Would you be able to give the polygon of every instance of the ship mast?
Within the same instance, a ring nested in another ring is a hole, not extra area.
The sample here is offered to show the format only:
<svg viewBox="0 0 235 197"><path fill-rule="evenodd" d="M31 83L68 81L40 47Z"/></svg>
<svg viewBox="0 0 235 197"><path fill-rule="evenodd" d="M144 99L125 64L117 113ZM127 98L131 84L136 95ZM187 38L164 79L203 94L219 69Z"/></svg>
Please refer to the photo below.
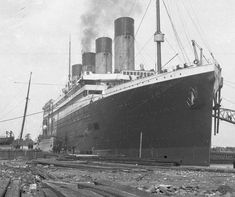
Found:
<svg viewBox="0 0 235 197"><path fill-rule="evenodd" d="M31 81L32 72L30 72L30 77L28 87L26 100L24 112L23 120L20 134L20 140L22 140L22 138L25 122L26 116L28 104L29 97L29 93L30 89Z"/></svg>
<svg viewBox="0 0 235 197"><path fill-rule="evenodd" d="M68 80L68 84L70 84L71 80L71 36L70 34L69 41L69 67Z"/></svg>
<svg viewBox="0 0 235 197"><path fill-rule="evenodd" d="M156 33L154 35L154 40L157 44L157 73L159 73L159 75L162 71L161 54L161 43L164 42L164 35L161 31L160 20L160 0L156 0Z"/></svg>

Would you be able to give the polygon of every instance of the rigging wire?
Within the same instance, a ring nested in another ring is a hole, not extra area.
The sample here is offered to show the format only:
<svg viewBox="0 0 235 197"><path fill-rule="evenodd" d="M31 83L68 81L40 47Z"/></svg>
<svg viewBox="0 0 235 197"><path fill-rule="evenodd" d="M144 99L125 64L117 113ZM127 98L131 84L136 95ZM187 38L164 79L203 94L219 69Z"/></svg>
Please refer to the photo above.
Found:
<svg viewBox="0 0 235 197"><path fill-rule="evenodd" d="M208 40L203 38L207 36L206 35L201 25L201 23L200 23L198 18L199 18L196 13L192 5L192 4L191 0L189 0L189 4L192 10L192 14L193 13L195 17L195 21L197 22L199 29L201 32L201 38L206 46L209 52L212 52L212 50L210 46L208 41L206 41Z"/></svg>
<svg viewBox="0 0 235 197"><path fill-rule="evenodd" d="M226 82L224 82L224 86L225 85L231 88L235 89L235 86L232 85Z"/></svg>
<svg viewBox="0 0 235 197"><path fill-rule="evenodd" d="M142 59L146 60L144 61L148 63L149 64L144 64L146 65L150 65L153 63L149 63L152 59L154 65L155 61L150 55L146 54L148 57L149 58L145 57L141 52L140 56L141 54Z"/></svg>
<svg viewBox="0 0 235 197"><path fill-rule="evenodd" d="M182 52L179 47L179 46L175 48L173 46L170 42L170 40L169 42L167 36L165 36L165 40L166 42L164 43L168 44L168 45L171 49L173 52L173 54L181 54ZM182 59L181 55L176 56L178 57L179 61L183 64L185 63L185 60ZM171 5L168 9L169 11L169 13L175 13L172 11L174 11ZM175 1L172 2L175 3Z"/></svg>
<svg viewBox="0 0 235 197"><path fill-rule="evenodd" d="M190 36L186 30L187 28L188 30L187 22L185 22L184 17L182 17L180 8L178 4L178 1L175 2L175 3L177 11L178 11L177 13L180 19L181 24L182 28L181 28L183 31L186 39L189 46L189 50L190 49L192 48L191 43L191 41Z"/></svg>
<svg viewBox="0 0 235 197"><path fill-rule="evenodd" d="M210 53L211 53L211 49L209 45L204 38L202 34L202 27L201 29L199 25L200 23L197 24L196 19L195 21L189 11L184 4L182 0L182 4L188 15L190 19L195 27L195 28L199 35L202 41L207 48L207 49L209 52ZM196 16L196 14L194 10L192 4L191 6L191 1L189 1L189 4L191 8L192 12ZM198 17L194 17L196 18Z"/></svg>
<svg viewBox="0 0 235 197"><path fill-rule="evenodd" d="M145 57L144 57L142 53L139 53L139 56L142 62L142 63L146 64L147 62ZM136 40L136 47L138 50L138 45ZM135 58L136 60L136 55Z"/></svg>
<svg viewBox="0 0 235 197"><path fill-rule="evenodd" d="M181 42L181 41L177 32L171 16L167 7L164 0L162 0L164 6L166 11L172 27L175 37L178 43L180 49L182 53L184 60L189 63L190 61Z"/></svg>
<svg viewBox="0 0 235 197"><path fill-rule="evenodd" d="M167 14L170 20L171 25L174 26L173 31L175 35L177 41L183 57L184 58L184 62L183 63L187 62L190 63L190 61L187 53L184 46L182 41L177 31L176 27L174 23L173 18L170 13L175 13L176 11L176 9L171 8L171 11L169 11L169 10L166 3L164 2L163 2L165 9L166 7ZM174 19L178 19L177 18L179 14L178 11L175 15ZM174 2L175 7L177 6L176 2ZM185 30L185 27L182 28ZM181 20L180 21L181 23Z"/></svg>
<svg viewBox="0 0 235 197"><path fill-rule="evenodd" d="M24 102L22 101L26 99L25 98L20 100L19 102L18 98L25 97L24 92L19 88L18 87L16 91L14 90L11 91L15 93L12 95L11 96L12 100L13 99L10 104L8 100L8 103L4 105L4 103L1 103L5 106L1 109L1 115L2 113L3 115L7 113L7 114L20 104L22 102ZM1 118L2 115L0 117Z"/></svg>
<svg viewBox="0 0 235 197"><path fill-rule="evenodd" d="M144 60L146 55L150 61L150 64L149 65L153 64L154 66L156 61L151 55L152 54L147 53L146 50L143 54L142 50L146 47L146 45L139 50L137 55L135 55L135 59L137 59L137 56L141 56ZM138 47L137 48L138 50Z"/></svg>
<svg viewBox="0 0 235 197"><path fill-rule="evenodd" d="M223 80L228 83L233 84L235 85L235 82L234 82L227 80Z"/></svg>
<svg viewBox="0 0 235 197"><path fill-rule="evenodd" d="M140 54L143 49L148 45L151 40L153 40L154 36L152 34L147 41L145 43L138 51L135 56L135 57Z"/></svg>
<svg viewBox="0 0 235 197"><path fill-rule="evenodd" d="M147 61L145 56L142 54L140 54L139 57L141 60L140 62L145 65L147 65L147 62L149 61ZM138 68L137 67L137 69L138 69Z"/></svg>
<svg viewBox="0 0 235 197"><path fill-rule="evenodd" d="M57 86L64 86L64 84L60 84L48 83L32 83L32 85L47 85L50 86L48 85L54 86L52 85ZM29 84L26 82L13 82L16 84Z"/></svg>
<svg viewBox="0 0 235 197"><path fill-rule="evenodd" d="M176 54L179 52L175 49L174 48L170 43L166 37L165 39L166 43L167 43L175 54ZM179 55L177 56L181 62L181 63L185 63L184 62L180 56Z"/></svg>
<svg viewBox="0 0 235 197"><path fill-rule="evenodd" d="M149 2L146 8L144 15L143 15L139 25L135 34L135 38L136 37L139 31L145 17L149 8L152 1L153 0L149 0Z"/></svg>
<svg viewBox="0 0 235 197"><path fill-rule="evenodd" d="M138 33L143 22L149 8L151 4L152 0L149 0L149 2L146 8L143 16L142 17L139 25L136 32L135 33L134 38L132 42L131 44L130 42L130 47L134 47L133 46L136 40L136 37ZM121 64L122 65L124 65L126 60L127 60L127 57L126 57Z"/></svg>
<svg viewBox="0 0 235 197"><path fill-rule="evenodd" d="M230 103L235 105L235 102L234 102L229 99L227 99L223 97L222 99L225 100Z"/></svg>
<svg viewBox="0 0 235 197"><path fill-rule="evenodd" d="M0 120L0 123L6 122L19 119L23 118L25 116L17 116L19 117L9 118L11 119ZM37 112L26 115L26 117L31 116L32 116L43 113L43 111L39 111L41 112Z"/></svg>
<svg viewBox="0 0 235 197"><path fill-rule="evenodd" d="M6 117L7 115L13 112L15 112L15 110L17 110L20 106L21 108L22 104L25 100L26 99L22 99L17 102L18 103L15 102L11 105L10 106L10 108L7 108L9 109L7 111L5 107L5 111L2 112L0 118ZM9 106L5 105L8 107Z"/></svg>
<svg viewBox="0 0 235 197"><path fill-rule="evenodd" d="M163 68L169 64L172 60L176 58L179 54L178 53L176 54L169 60L161 67Z"/></svg>
<svg viewBox="0 0 235 197"><path fill-rule="evenodd" d="M210 63L210 62L204 54L203 55L204 60L205 59L208 64Z"/></svg>
<svg viewBox="0 0 235 197"><path fill-rule="evenodd" d="M149 53L145 52L146 55L151 59L151 61L153 61L153 63L155 63L155 60L151 56ZM136 46L138 48L138 43L136 39ZM143 58L143 53L142 52L140 52L140 55L142 55ZM139 50L140 51L140 50Z"/></svg>

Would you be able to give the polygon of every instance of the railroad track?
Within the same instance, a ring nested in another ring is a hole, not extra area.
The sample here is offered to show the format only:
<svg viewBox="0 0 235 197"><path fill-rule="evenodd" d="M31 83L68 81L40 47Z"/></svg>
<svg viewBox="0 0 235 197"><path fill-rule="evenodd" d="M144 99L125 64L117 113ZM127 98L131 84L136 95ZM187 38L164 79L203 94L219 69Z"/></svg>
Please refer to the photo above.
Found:
<svg viewBox="0 0 235 197"><path fill-rule="evenodd" d="M29 166L30 175L34 177L33 182L28 184L24 181L25 177L11 178L0 179L0 197L31 197L35 196L40 197L99 197L152 197L153 195L144 191L139 190L136 188L125 185L118 184L118 183L106 180L97 180L89 182L64 182L49 173L45 169L35 166Z"/></svg>
<svg viewBox="0 0 235 197"><path fill-rule="evenodd" d="M91 183L78 183L74 184L61 182L49 181L44 181L42 190L44 191L46 197L52 196L52 192L54 196L63 197L75 197L79 196L86 197L151 197L156 196L140 190L130 187L107 181L102 181Z"/></svg>
<svg viewBox="0 0 235 197"><path fill-rule="evenodd" d="M76 161L61 161L55 160L53 161L49 159L37 159L39 160L34 160L29 163L33 164L52 165L60 167L70 168L83 169L89 170L89 169L113 171L127 171L125 172L132 171L143 171L141 172L148 171L152 171L156 169L156 168L161 169L169 169L183 171L196 171L209 172L230 173L235 173L235 169L223 168L216 168L193 166L178 166L166 164L160 164L162 165L155 164L155 166L153 162L148 163L147 160L145 164L141 164L133 162L128 163L128 162L124 163L120 162L113 162L109 160L107 161L96 161L98 160L90 161L84 161L80 160Z"/></svg>
<svg viewBox="0 0 235 197"><path fill-rule="evenodd" d="M162 167L173 167L172 163L158 163L150 161L151 162L145 161L143 164L143 161L132 161L124 160L126 161L118 160L88 160L66 160L60 160L42 159L38 159L30 162L28 163L38 165L36 164L47 165L53 165L59 167L73 168L82 169L86 169L109 170L113 171L114 170L118 171L127 170L125 171L131 170L148 171L152 171L151 167L157 167L155 166Z"/></svg>
<svg viewBox="0 0 235 197"><path fill-rule="evenodd" d="M21 196L21 192L20 187L21 183L20 179L1 179L0 182L0 197L19 197Z"/></svg>
<svg viewBox="0 0 235 197"><path fill-rule="evenodd" d="M50 180L43 180L34 192L26 192L22 190L21 184L20 180L12 180L9 179L5 180L0 180L0 197L31 197L35 196L40 197L153 197L153 195L149 193L145 192L129 186L122 185L115 183L107 181L88 182L72 183Z"/></svg>

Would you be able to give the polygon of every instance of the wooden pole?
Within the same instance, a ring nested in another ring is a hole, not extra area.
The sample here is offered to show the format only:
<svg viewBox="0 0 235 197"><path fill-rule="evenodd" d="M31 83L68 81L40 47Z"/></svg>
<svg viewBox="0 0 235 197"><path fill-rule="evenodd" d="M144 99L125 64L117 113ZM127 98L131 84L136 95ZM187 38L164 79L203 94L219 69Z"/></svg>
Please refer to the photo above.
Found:
<svg viewBox="0 0 235 197"><path fill-rule="evenodd" d="M140 134L140 140L139 153L139 157L141 160L142 156L142 139L143 135L141 131Z"/></svg>
<svg viewBox="0 0 235 197"><path fill-rule="evenodd" d="M31 71L30 76L28 87L26 100L24 112L23 120L21 129L19 141L20 140L21 142L23 133L25 122L25 120L27 111L29 96L30 89L31 79L32 73Z"/></svg>

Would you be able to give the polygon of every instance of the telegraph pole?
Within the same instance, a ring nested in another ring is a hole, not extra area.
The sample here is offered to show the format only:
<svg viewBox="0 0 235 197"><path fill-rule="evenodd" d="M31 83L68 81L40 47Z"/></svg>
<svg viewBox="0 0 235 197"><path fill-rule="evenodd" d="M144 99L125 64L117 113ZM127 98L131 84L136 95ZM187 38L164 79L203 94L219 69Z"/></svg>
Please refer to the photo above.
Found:
<svg viewBox="0 0 235 197"><path fill-rule="evenodd" d="M28 104L29 96L30 89L31 81L32 72L30 72L30 76L28 86L27 94L25 106L23 118L21 130L20 135L20 140L21 142L22 138L25 122L26 116Z"/></svg>

